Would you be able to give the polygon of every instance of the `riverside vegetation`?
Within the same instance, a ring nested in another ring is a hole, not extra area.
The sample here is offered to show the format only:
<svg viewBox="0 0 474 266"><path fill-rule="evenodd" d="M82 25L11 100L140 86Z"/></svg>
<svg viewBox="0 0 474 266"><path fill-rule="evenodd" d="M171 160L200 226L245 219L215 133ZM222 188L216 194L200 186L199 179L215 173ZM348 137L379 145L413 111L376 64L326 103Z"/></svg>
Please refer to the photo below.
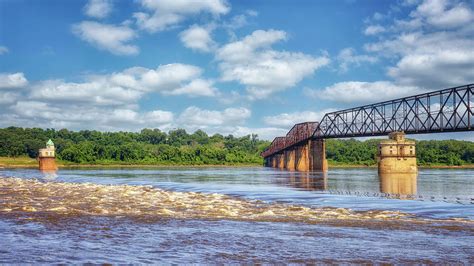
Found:
<svg viewBox="0 0 474 266"><path fill-rule="evenodd" d="M183 129L172 130L166 133L156 129L144 129L139 132L105 132L85 130L78 131L31 128L8 127L0 130L0 154L3 164L8 165L26 161L25 157L35 158L39 148L43 147L49 138L54 140L58 159L64 164L94 164L103 165L126 164L149 165L261 165L263 161L259 154L271 143L260 139L254 134L242 137L226 136L215 134L209 137L202 129L190 134ZM474 142L453 140L417 141L417 155L418 163L423 166L458 166L474 164ZM331 165L374 165L379 140L373 139L362 141L353 139L341 140L329 139L326 146L327 159ZM20 161L13 159L20 156Z"/></svg>

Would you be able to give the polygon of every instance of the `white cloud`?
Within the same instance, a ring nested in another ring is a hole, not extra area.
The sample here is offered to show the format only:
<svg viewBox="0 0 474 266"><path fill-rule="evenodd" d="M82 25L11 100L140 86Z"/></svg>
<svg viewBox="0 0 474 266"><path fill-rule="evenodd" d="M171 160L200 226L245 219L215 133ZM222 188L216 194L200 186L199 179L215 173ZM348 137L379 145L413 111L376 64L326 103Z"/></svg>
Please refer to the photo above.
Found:
<svg viewBox="0 0 474 266"><path fill-rule="evenodd" d="M91 103L95 105L119 105L135 103L144 94L142 91L112 83L107 76L97 76L99 77L90 78L86 81L81 83L67 82L60 80L50 80L42 81L32 87L30 99L65 102L74 102Z"/></svg>
<svg viewBox="0 0 474 266"><path fill-rule="evenodd" d="M214 87L213 86L214 82L210 80L197 79L193 80L188 84L187 84L182 87L173 90L168 93L168 94L175 95L187 95L192 97L197 96L206 96L213 97L217 95L218 93L218 89Z"/></svg>
<svg viewBox="0 0 474 266"><path fill-rule="evenodd" d="M18 101L15 105L11 106L12 114L4 115L5 122L0 122L1 126L18 124L25 127L45 127L77 129L93 129L110 131L125 130L131 130L135 131L145 127L167 127L169 123L172 123L174 118L171 112L160 110L155 110L148 112L138 112L132 109L120 108L106 108L94 106L90 106L76 105L35 101Z"/></svg>
<svg viewBox="0 0 474 266"><path fill-rule="evenodd" d="M177 63L158 66L155 70L142 67L132 67L119 72L105 74L84 76L80 81L71 82L63 80L45 80L36 82L30 85L22 73L0 73L0 84L6 89L25 87L25 89L13 91L7 90L0 91L0 126L44 127L79 129L94 129L107 131L126 130L134 131L146 127L159 128L163 130L168 130L174 127L186 127L189 123L176 124L173 113L165 110L140 111L139 101L145 95L152 92L156 92L166 95L207 96L219 96L219 91L214 86L214 81L201 78L202 70L195 66ZM205 115L210 119L220 119L222 127L227 121L232 125L239 124L250 115L250 111L244 108L229 108L222 111L213 111L201 110L198 114ZM194 127L199 129L199 125L190 123Z"/></svg>
<svg viewBox="0 0 474 266"><path fill-rule="evenodd" d="M0 91L0 106L2 105L11 104L15 102L20 96L20 94L12 92L6 91Z"/></svg>
<svg viewBox="0 0 474 266"><path fill-rule="evenodd" d="M245 13L233 16L230 20L229 22L224 22L222 27L232 30L240 28L249 24L248 20L250 16L251 17L255 17L258 16L258 12L254 10L247 10Z"/></svg>
<svg viewBox="0 0 474 266"><path fill-rule="evenodd" d="M28 85L28 80L25 78L24 73L18 72L16 73L0 73L0 89L15 89L22 88Z"/></svg>
<svg viewBox="0 0 474 266"><path fill-rule="evenodd" d="M394 79L395 83L407 86L416 86L433 90L470 83L474 80L474 33L474 12L467 4L457 2L441 0L425 0L418 3L410 3L416 5L408 17L394 19L393 24L386 27L391 29L376 42L365 44L366 51L390 58L395 64L387 68L387 75Z"/></svg>
<svg viewBox="0 0 474 266"><path fill-rule="evenodd" d="M335 109L325 109L317 112L311 111L295 112L289 113L284 113L273 116L266 116L262 119L266 125L280 127L290 127L298 123L305 122L316 122L320 120L326 113L335 111Z"/></svg>
<svg viewBox="0 0 474 266"><path fill-rule="evenodd" d="M201 109L195 106L192 106L187 108L180 114L179 119L179 123L190 127L205 128L208 126L236 125L242 124L245 120L251 116L251 110L244 108L228 108L222 111Z"/></svg>
<svg viewBox="0 0 474 266"><path fill-rule="evenodd" d="M198 51L205 52L209 52L214 49L215 49L216 45L211 36L212 28L209 27L207 28L196 25L192 25L191 27L180 33L180 39L184 46L191 49Z"/></svg>
<svg viewBox="0 0 474 266"><path fill-rule="evenodd" d="M129 42L136 38L137 34L132 29L127 26L118 26L90 21L84 21L80 23L73 25L72 29L73 33L81 39L102 50L105 50L117 55L135 55L139 53L139 48L135 45L129 44Z"/></svg>
<svg viewBox="0 0 474 266"><path fill-rule="evenodd" d="M251 97L256 99L263 98L275 92L284 90L294 86L304 78L311 75L318 69L328 64L330 60L324 56L316 58L302 53L298 53L272 50L270 46L276 42L286 40L287 36L284 31L270 30L266 31L258 30L239 41L230 43L218 49L216 55L221 73L221 79L224 81L237 81L246 86L247 91Z"/></svg>
<svg viewBox="0 0 474 266"><path fill-rule="evenodd" d="M433 52L425 51L421 51L408 54L402 57L400 61L394 67L390 67L388 71L388 75L403 84L411 84L428 87L433 90L440 89L444 87L462 85L470 83L474 80L474 49L466 47L466 49L455 49L440 50Z"/></svg>
<svg viewBox="0 0 474 266"><path fill-rule="evenodd" d="M159 92L165 94L193 96L217 96L218 90L213 85L212 81L201 79L202 70L195 66L175 63L173 64L162 65L155 69L151 69L140 67L134 67L126 69L120 72L102 75L92 75L85 77L84 82L66 82L62 80L48 80L39 82L33 86L30 96L30 98L38 100L78 102L88 102L97 105L124 105L135 104L145 93L154 92Z"/></svg>
<svg viewBox="0 0 474 266"><path fill-rule="evenodd" d="M144 120L150 123L159 123L157 124L165 123L169 123L173 122L174 116L172 112L166 111L156 110L154 111L148 112L144 114Z"/></svg>
<svg viewBox="0 0 474 266"><path fill-rule="evenodd" d="M105 18L106 17L111 13L112 9L112 5L111 0L89 0L89 1L84 8L84 12L87 16L96 18L101 19Z"/></svg>
<svg viewBox="0 0 474 266"><path fill-rule="evenodd" d="M9 49L5 46L0 46L0 55L1 55L5 54L9 52Z"/></svg>
<svg viewBox="0 0 474 266"><path fill-rule="evenodd" d="M313 98L328 100L336 102L349 103L357 102L358 103L372 103L418 94L424 92L422 89L414 86L405 86L399 85L386 81L367 82L351 81L343 82L336 83L321 90L309 89L304 90L306 95Z"/></svg>
<svg viewBox="0 0 474 266"><path fill-rule="evenodd" d="M251 111L246 108L229 108L222 110L212 110L202 109L194 106L190 106L181 113L174 124L170 125L170 128L184 128L189 132L193 132L199 129L203 130L211 135L217 133L224 135L244 136L252 134L257 134L261 140L262 139L270 140L279 135L285 135L288 129L279 127L261 127L253 128L245 126L245 122L251 115Z"/></svg>
<svg viewBox="0 0 474 266"><path fill-rule="evenodd" d="M284 128L286 129L275 127L267 127L253 128L242 126L236 126L238 127L233 127L221 129L221 134L222 134L226 135L231 134L235 136L244 136L253 134L257 134L259 138L259 139L268 140L273 140L275 137L280 136L285 136L288 131L288 129Z"/></svg>
<svg viewBox="0 0 474 266"><path fill-rule="evenodd" d="M377 35L377 34L385 32L386 30L383 26L377 25L370 25L364 30L364 34L367 35Z"/></svg>
<svg viewBox="0 0 474 266"><path fill-rule="evenodd" d="M349 68L350 65L360 66L364 63L374 63L378 61L376 57L368 55L357 55L355 54L355 50L352 48L346 48L341 50L337 57L337 59L339 63L339 67L341 72L346 72Z"/></svg>
<svg viewBox="0 0 474 266"><path fill-rule="evenodd" d="M426 0L417 7L416 11L412 12L411 15L413 17L419 17L424 19L431 25L442 28L451 28L461 26L471 22L474 18L474 14L472 10L463 3L459 3L455 4L446 0Z"/></svg>
<svg viewBox="0 0 474 266"><path fill-rule="evenodd" d="M228 13L230 8L226 1L222 0L205 0L201 1L185 0L140 0L140 5L150 13L138 12L133 15L139 28L146 30L151 33L165 30L176 25L185 20L187 16L195 15L201 13L210 13L216 16Z"/></svg>
<svg viewBox="0 0 474 266"><path fill-rule="evenodd" d="M114 76L115 80L119 79L126 80L130 83L129 86L136 86L136 88L148 91L171 91L177 89L183 85L183 83L199 77L203 71L200 68L195 66L175 63L173 64L162 65L155 69L150 69L139 67L130 68L118 75Z"/></svg>

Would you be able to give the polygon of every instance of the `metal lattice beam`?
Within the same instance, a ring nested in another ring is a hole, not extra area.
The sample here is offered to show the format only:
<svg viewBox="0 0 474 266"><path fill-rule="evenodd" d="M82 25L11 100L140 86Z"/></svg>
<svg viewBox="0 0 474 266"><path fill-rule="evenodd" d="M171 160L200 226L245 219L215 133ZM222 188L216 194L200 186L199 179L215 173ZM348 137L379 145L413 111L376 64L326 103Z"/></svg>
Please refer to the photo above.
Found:
<svg viewBox="0 0 474 266"><path fill-rule="evenodd" d="M320 123L314 122L308 122L295 125L285 137L279 137L274 140L268 149L261 153L263 157L267 157L310 139L360 137L387 135L389 132L402 131L408 134L417 134L470 131L474 128L474 84L461 86L397 99L338 111L325 114Z"/></svg>

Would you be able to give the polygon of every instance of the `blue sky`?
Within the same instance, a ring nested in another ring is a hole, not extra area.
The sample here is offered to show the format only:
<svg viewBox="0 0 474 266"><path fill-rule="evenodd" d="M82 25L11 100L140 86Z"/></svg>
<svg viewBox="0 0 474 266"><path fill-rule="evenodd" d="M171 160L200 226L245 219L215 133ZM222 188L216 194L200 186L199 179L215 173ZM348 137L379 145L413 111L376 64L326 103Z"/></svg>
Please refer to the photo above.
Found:
<svg viewBox="0 0 474 266"><path fill-rule="evenodd" d="M145 127L166 130L183 127L189 131L202 129L211 134L216 133L240 135L255 133L266 139L285 134L294 123L317 120L330 111L474 82L474 1L421 0L377 1L311 1L141 0L129 1L107 0L70 1L56 0L0 0L0 127L15 126L30 127L137 131ZM433 136L437 138L473 139L470 133Z"/></svg>

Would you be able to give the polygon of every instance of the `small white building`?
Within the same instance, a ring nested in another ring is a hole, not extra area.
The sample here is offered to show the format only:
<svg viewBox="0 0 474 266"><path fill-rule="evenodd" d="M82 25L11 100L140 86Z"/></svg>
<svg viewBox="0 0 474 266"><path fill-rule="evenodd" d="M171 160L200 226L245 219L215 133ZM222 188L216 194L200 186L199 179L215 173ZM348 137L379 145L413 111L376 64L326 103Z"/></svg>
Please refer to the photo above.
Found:
<svg viewBox="0 0 474 266"><path fill-rule="evenodd" d="M46 148L39 149L39 152L38 157L42 158L47 157L55 157L55 149L54 144L50 138L46 144Z"/></svg>

